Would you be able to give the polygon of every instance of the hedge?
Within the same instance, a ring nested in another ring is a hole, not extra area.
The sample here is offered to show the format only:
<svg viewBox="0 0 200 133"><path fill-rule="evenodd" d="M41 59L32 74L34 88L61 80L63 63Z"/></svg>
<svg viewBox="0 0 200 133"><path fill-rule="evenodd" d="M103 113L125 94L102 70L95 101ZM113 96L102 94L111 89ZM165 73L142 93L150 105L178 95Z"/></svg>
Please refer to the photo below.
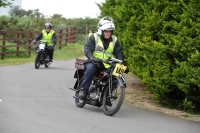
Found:
<svg viewBox="0 0 200 133"><path fill-rule="evenodd" d="M100 4L99 7L101 11L101 16L109 16L113 17L116 27L115 34L118 38L123 48L127 63L131 72L138 76L154 95L159 102L172 108L181 109L193 113L200 111L200 83L199 85L200 65L200 9L199 11L200 4L199 0L156 0L106 0L105 3Z"/></svg>

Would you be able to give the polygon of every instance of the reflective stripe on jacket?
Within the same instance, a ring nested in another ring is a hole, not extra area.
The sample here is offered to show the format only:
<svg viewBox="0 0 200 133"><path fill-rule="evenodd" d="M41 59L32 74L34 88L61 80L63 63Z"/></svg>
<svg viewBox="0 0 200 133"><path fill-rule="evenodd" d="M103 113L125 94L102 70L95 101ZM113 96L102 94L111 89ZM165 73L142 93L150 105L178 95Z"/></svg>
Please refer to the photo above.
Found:
<svg viewBox="0 0 200 133"><path fill-rule="evenodd" d="M117 41L117 37L113 35L112 36L112 40L109 44L108 48L105 50L102 42L99 36L98 37L98 33L94 33L95 41L95 49L93 53L93 56L99 58L103 60L107 60L109 58L113 56L113 53L116 41ZM104 63L105 68L109 68L110 67L109 65Z"/></svg>
<svg viewBox="0 0 200 133"><path fill-rule="evenodd" d="M50 46L52 43L52 37L55 32L52 30L47 34L46 30L42 30L42 36L43 34L42 40L46 40L47 41L47 45Z"/></svg>

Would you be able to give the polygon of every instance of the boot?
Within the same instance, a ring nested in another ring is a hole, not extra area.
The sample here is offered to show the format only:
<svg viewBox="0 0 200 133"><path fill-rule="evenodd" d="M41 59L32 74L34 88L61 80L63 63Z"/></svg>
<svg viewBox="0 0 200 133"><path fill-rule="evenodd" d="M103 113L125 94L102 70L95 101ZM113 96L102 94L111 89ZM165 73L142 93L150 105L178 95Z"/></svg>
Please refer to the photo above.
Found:
<svg viewBox="0 0 200 133"><path fill-rule="evenodd" d="M52 63L53 61L52 57L51 59L50 57L49 62Z"/></svg>
<svg viewBox="0 0 200 133"><path fill-rule="evenodd" d="M53 62L53 56L49 56L49 62Z"/></svg>
<svg viewBox="0 0 200 133"><path fill-rule="evenodd" d="M88 92L88 89L82 89L84 90L80 92L78 98L81 100L85 100Z"/></svg>

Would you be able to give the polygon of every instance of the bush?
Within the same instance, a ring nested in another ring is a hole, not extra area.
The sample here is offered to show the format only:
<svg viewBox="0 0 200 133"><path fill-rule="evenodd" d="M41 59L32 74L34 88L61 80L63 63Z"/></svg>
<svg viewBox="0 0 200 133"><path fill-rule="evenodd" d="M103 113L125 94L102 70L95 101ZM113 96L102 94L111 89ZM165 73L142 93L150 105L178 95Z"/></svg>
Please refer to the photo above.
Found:
<svg viewBox="0 0 200 133"><path fill-rule="evenodd" d="M147 1L143 0L140 1L136 0L108 0L101 5L99 5L102 12L101 16L112 16L116 25L115 33L118 37L119 40L122 45L126 59L131 71L136 75L141 78L143 82L160 102L161 103L173 108L182 109L189 112L196 112L200 107L200 91L199 78L200 70L199 65L200 35L199 37L200 29L200 13L199 9L200 3L198 0L192 0L188 1L184 0L179 1L175 0L168 1L162 0L151 0Z"/></svg>

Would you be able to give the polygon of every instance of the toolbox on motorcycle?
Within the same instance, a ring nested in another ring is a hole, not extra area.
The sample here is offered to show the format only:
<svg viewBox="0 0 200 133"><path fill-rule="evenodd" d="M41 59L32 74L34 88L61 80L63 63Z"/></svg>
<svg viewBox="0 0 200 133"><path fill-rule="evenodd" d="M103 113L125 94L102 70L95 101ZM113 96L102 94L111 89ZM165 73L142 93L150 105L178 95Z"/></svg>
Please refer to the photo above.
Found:
<svg viewBox="0 0 200 133"><path fill-rule="evenodd" d="M76 58L75 63L75 68L77 68L79 70L84 70L85 68L84 64L83 64L85 60L85 59Z"/></svg>

